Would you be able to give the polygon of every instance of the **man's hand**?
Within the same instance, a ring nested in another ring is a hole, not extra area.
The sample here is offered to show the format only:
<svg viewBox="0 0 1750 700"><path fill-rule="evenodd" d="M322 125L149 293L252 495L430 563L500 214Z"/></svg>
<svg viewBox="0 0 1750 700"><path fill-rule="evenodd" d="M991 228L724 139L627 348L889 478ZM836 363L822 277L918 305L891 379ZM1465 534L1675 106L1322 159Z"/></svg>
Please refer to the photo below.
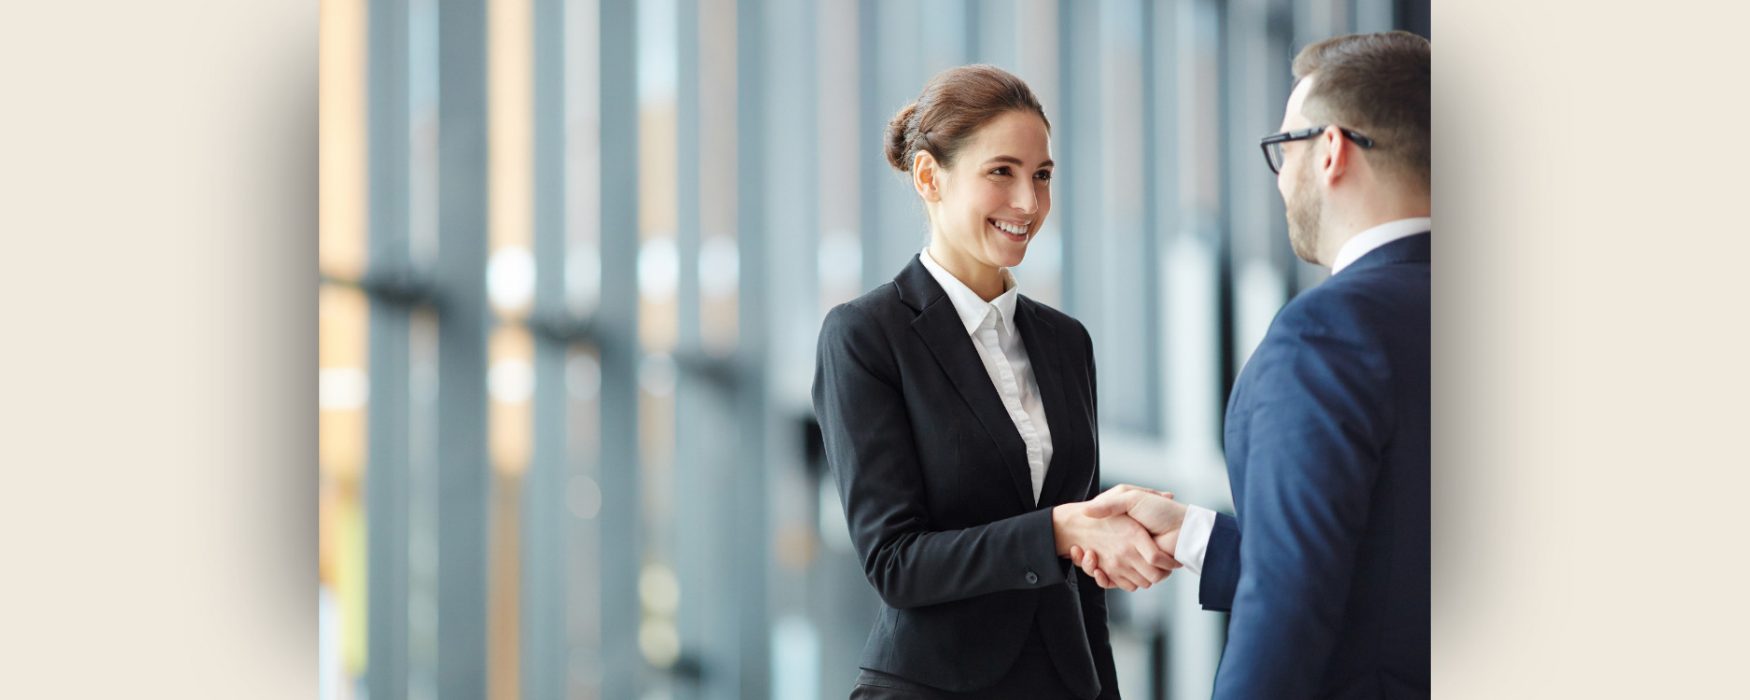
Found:
<svg viewBox="0 0 1750 700"><path fill-rule="evenodd" d="M1164 578L1181 565L1158 547L1147 529L1118 509L1103 518L1087 515L1094 501L1056 506L1052 511L1053 528L1059 556L1082 552L1095 554L1103 563L1104 587L1118 587L1130 591L1148 587Z"/></svg>
<svg viewBox="0 0 1750 700"><path fill-rule="evenodd" d="M1175 501L1172 493L1125 484L1112 488L1086 503L1083 512L1086 516L1103 518L1125 515L1147 529L1152 536L1155 546L1170 557L1175 556L1179 533L1187 507ZM1086 548L1071 546L1070 559L1103 588L1126 587L1099 565L1104 554Z"/></svg>

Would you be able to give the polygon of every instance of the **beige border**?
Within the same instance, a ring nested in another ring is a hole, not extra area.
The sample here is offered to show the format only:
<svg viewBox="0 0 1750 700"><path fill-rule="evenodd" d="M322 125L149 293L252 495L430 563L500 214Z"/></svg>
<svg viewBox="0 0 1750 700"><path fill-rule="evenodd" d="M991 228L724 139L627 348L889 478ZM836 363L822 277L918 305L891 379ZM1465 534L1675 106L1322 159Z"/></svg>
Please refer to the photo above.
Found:
<svg viewBox="0 0 1750 700"><path fill-rule="evenodd" d="M306 2L168 2L10 3L0 16L0 231L4 231L1 427L8 496L0 507L0 647L7 697L314 698L314 304L316 8ZM1750 625L1741 542L1750 469L1740 437L1750 429L1744 273L1750 246L1742 205L1750 192L1743 152L1745 7L1729 3L1538 3L1471 0L1436 3L1436 413L1435 689L1439 697L1714 697L1742 690L1743 630Z"/></svg>
<svg viewBox="0 0 1750 700"><path fill-rule="evenodd" d="M1747 98L1743 32L1750 10L1737 3L1604 3L1453 0L1433 6L1436 254L1435 284L1434 685L1442 698L1703 698L1742 694L1750 608L1743 552L1750 452L1739 438L1750 431L1750 329L1744 269L1750 265L1750 230L1743 207L1750 190L1741 144Z"/></svg>
<svg viewBox="0 0 1750 700"><path fill-rule="evenodd" d="M317 5L303 1L167 2L7 3L0 12L0 268L0 396L0 460L7 478L0 510L0 695L13 698L316 698L315 307Z"/></svg>

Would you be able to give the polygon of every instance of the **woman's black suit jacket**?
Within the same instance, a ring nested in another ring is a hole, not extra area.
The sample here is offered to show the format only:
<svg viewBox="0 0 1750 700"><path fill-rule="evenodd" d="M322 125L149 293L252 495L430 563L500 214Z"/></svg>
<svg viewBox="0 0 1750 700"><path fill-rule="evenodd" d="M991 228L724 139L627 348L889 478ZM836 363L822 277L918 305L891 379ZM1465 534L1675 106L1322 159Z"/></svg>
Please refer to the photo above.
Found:
<svg viewBox="0 0 1750 700"><path fill-rule="evenodd" d="M949 297L915 256L892 282L831 310L820 333L812 400L823 432L827 461L837 480L851 535L868 579L884 603L859 665L946 690L964 691L987 687L1008 671L1035 623L1065 685L1084 699L1118 697L1103 590L1055 553L1050 507L1093 497L1099 488L1095 371L1091 341L1084 327L1071 317L1021 295L1016 303L1014 323L1026 347L1044 405L1055 452L1035 506L1024 445Z"/></svg>

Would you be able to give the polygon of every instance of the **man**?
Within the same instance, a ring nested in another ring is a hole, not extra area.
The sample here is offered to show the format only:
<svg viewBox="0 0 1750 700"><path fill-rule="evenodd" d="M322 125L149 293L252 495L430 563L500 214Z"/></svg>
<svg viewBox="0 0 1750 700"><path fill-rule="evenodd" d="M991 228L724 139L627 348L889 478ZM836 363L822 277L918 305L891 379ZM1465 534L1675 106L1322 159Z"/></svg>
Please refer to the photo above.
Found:
<svg viewBox="0 0 1750 700"><path fill-rule="evenodd" d="M1157 535L1157 544L1201 577L1200 600L1205 609L1231 610L1229 636L1215 684L1215 698L1424 697L1429 693L1430 264L1429 43L1409 33L1342 36L1307 47L1294 60L1295 85L1279 133L1262 140L1286 206L1292 247L1300 258L1332 268L1331 278L1286 304L1245 367L1229 400L1224 443L1237 520L1139 487L1118 487L1096 498L1091 514L1130 515ZM1091 555L1071 553L1103 586L1110 583Z"/></svg>

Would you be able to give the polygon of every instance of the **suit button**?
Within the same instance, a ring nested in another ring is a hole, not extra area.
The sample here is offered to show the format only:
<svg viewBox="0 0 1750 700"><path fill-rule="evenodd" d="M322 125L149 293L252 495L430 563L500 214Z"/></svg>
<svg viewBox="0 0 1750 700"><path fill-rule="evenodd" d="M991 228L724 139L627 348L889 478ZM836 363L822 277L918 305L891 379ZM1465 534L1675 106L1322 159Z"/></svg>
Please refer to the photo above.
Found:
<svg viewBox="0 0 1750 700"><path fill-rule="evenodd" d="M1036 584L1038 581L1038 576L1033 571L1028 571L1025 576L1025 579L1028 584Z"/></svg>

